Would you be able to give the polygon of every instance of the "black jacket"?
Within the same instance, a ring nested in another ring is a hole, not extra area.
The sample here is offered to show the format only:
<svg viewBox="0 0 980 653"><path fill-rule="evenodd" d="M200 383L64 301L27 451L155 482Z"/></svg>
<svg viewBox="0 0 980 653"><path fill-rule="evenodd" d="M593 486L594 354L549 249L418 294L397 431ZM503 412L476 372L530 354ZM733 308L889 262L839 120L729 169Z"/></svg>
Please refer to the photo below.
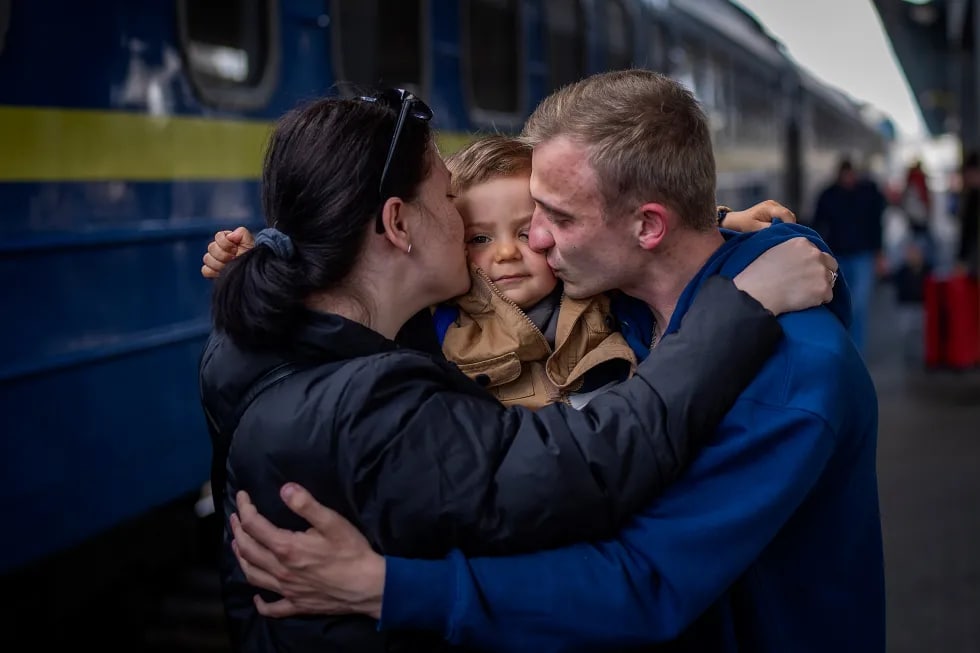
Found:
<svg viewBox="0 0 980 653"><path fill-rule="evenodd" d="M813 227L821 236L832 252L838 256L873 253L879 252L882 248L883 230L883 213L886 206L886 200L876 185L871 180L860 180L853 188L846 188L838 183L831 185L820 194L815 210Z"/></svg>
<svg viewBox="0 0 980 653"><path fill-rule="evenodd" d="M308 367L260 394L241 418L228 455L225 517L234 510L232 499L238 489L247 489L260 512L283 528L304 529L309 526L284 506L277 493L285 481L296 481L359 527L379 553L398 556L440 557L456 547L471 555L508 554L608 536L676 478L777 345L782 332L772 315L726 280L714 278L697 297L679 332L663 339L630 380L601 395L580 411L558 404L534 412L520 407L506 409L443 358L400 346L369 329L335 315L310 313L293 351L260 353L241 350L222 333L213 334L202 357L201 382L204 405L220 426L252 383L285 359ZM256 590L247 584L230 550L227 522L221 572L234 645L244 651L339 651L436 650L442 646L437 637L377 632L374 621L358 617L266 619L256 613L251 599Z"/></svg>

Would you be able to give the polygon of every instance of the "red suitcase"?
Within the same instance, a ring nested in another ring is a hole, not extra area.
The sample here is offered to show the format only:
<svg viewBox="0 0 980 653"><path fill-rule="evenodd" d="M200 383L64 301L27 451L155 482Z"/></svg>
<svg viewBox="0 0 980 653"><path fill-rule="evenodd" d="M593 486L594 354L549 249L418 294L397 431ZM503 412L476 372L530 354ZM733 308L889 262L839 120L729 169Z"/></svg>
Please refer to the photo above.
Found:
<svg viewBox="0 0 980 653"><path fill-rule="evenodd" d="M931 277L926 279L924 290L925 330L925 362L928 367L944 367L956 369L970 368L980 363L980 290L976 279L962 274L943 279Z"/></svg>

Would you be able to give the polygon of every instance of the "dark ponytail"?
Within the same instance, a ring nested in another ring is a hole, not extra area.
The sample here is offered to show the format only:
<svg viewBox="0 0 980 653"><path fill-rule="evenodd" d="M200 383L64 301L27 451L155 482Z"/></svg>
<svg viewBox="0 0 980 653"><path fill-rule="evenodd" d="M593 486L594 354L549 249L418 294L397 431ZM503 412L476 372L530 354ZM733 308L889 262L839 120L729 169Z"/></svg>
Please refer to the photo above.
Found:
<svg viewBox="0 0 980 653"><path fill-rule="evenodd" d="M412 202L429 171L431 133L426 123L408 120L403 128L385 184L387 196L381 197L378 186L398 114L382 104L353 100L321 99L288 112L276 125L264 160L262 198L266 222L285 237L292 249L261 244L231 262L216 281L212 303L215 327L228 333L240 347L276 347L288 345L304 318L306 298L315 291L333 289L343 284L352 270L377 217L387 197L396 196Z"/></svg>

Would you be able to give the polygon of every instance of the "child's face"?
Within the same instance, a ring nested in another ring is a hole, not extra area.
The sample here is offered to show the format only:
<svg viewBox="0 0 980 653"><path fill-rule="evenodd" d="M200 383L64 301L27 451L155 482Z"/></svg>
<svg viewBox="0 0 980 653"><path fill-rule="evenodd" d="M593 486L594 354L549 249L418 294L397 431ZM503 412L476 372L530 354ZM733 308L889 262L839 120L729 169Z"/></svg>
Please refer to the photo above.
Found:
<svg viewBox="0 0 980 653"><path fill-rule="evenodd" d="M457 207L464 220L466 249L470 261L485 272L505 296L523 309L529 308L551 293L557 282L547 262L546 256L532 251L528 244L528 231L534 207L529 188L530 173L520 173L515 175L495 178L467 189L457 198Z"/></svg>

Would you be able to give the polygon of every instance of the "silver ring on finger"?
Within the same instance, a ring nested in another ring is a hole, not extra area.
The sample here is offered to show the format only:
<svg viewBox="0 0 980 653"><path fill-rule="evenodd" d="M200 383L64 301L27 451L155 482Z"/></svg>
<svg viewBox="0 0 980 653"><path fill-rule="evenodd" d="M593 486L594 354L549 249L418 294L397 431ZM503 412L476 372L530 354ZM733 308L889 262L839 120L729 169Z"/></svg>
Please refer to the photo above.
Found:
<svg viewBox="0 0 980 653"><path fill-rule="evenodd" d="M837 271L831 270L830 271L831 275L830 280L830 284L832 289L834 287L838 278L839 274Z"/></svg>

